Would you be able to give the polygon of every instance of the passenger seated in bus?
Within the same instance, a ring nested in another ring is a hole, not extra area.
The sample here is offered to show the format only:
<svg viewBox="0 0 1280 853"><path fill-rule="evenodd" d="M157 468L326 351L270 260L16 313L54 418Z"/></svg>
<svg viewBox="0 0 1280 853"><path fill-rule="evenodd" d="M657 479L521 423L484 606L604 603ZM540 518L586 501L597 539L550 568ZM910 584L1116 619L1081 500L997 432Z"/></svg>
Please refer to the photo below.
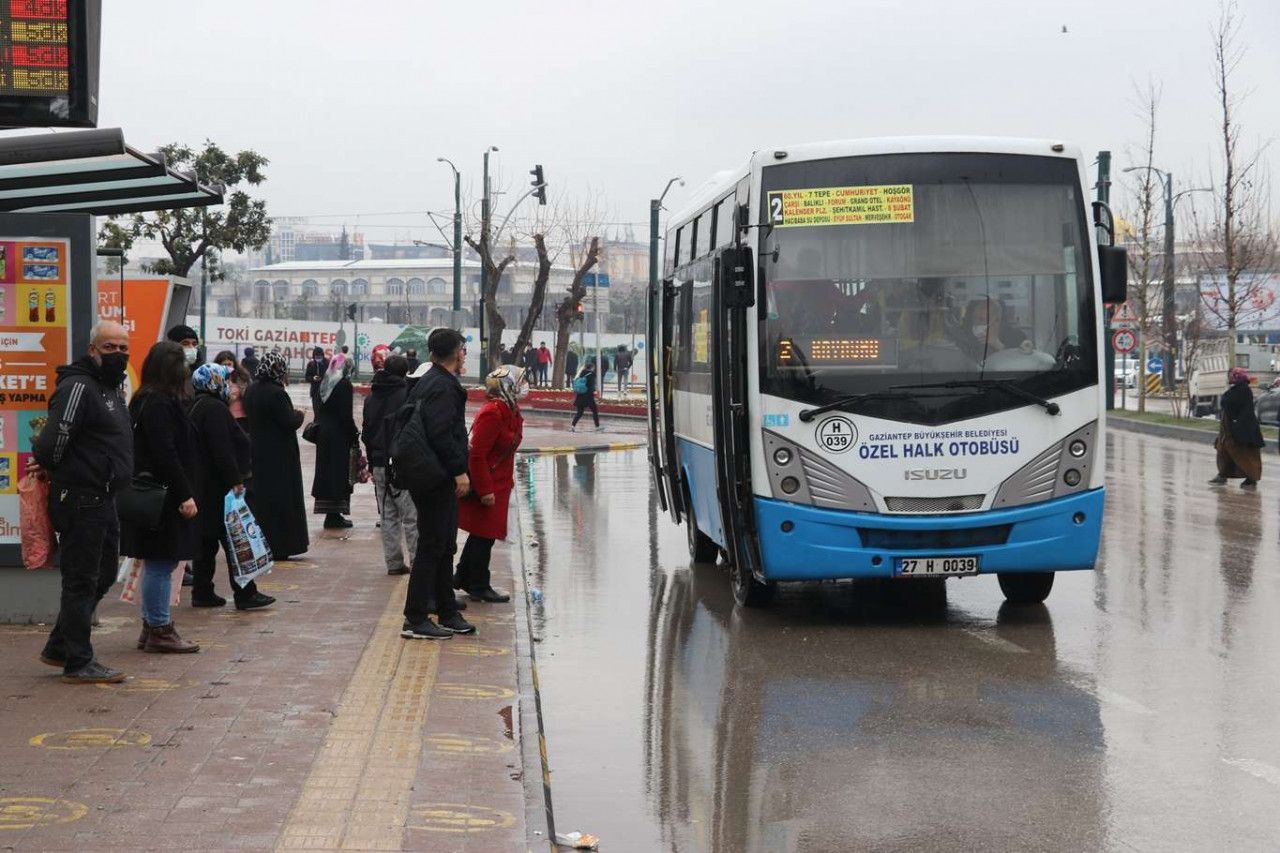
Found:
<svg viewBox="0 0 1280 853"><path fill-rule="evenodd" d="M910 303L902 304L898 322L899 346L901 351L937 348L958 349L954 331L957 325L944 289L945 278L920 278L917 284L917 298Z"/></svg>
<svg viewBox="0 0 1280 853"><path fill-rule="evenodd" d="M1023 345L1029 343L1026 335L1009 322L1005 305L997 299L989 297L982 297L970 301L966 308L963 324L963 328L975 341L979 352L989 354L1008 349L1027 348Z"/></svg>

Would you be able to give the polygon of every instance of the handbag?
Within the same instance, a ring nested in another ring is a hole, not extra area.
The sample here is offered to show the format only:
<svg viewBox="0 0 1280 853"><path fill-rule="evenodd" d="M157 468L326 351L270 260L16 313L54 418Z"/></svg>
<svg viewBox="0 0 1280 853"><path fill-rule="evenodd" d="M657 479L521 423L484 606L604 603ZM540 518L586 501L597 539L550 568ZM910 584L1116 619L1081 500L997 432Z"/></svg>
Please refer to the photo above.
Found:
<svg viewBox="0 0 1280 853"><path fill-rule="evenodd" d="M168 487L147 472L140 472L132 477L128 485L121 489L116 498L117 512L120 519L138 528L151 531L157 530L162 526L163 512L168 494Z"/></svg>
<svg viewBox="0 0 1280 853"><path fill-rule="evenodd" d="M302 438L307 441L313 444L317 442L318 430L318 423L314 420L302 430Z"/></svg>

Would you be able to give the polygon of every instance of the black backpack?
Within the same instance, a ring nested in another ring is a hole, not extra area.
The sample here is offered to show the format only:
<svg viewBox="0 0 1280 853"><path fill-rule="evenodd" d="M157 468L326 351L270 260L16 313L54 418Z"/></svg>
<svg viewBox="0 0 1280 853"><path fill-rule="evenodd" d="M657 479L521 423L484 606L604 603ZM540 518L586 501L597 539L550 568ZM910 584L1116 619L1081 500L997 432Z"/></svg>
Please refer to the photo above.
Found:
<svg viewBox="0 0 1280 853"><path fill-rule="evenodd" d="M425 492L433 490L449 479L428 439L420 401L403 405L388 425L390 440L388 447L388 481L394 488L414 492Z"/></svg>

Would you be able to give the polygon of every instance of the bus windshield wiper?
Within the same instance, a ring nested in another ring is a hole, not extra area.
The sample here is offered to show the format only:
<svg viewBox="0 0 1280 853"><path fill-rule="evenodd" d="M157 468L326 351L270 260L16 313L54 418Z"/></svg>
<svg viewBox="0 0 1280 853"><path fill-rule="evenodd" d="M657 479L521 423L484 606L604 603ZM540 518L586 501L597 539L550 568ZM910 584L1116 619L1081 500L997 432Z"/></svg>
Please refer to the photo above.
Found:
<svg viewBox="0 0 1280 853"><path fill-rule="evenodd" d="M842 397L819 406L803 410L798 415L802 422L810 422L818 415L844 407L867 401L878 400L888 400L911 399L914 395L901 391L891 389L884 391L863 393Z"/></svg>
<svg viewBox="0 0 1280 853"><path fill-rule="evenodd" d="M984 390L989 389L997 389L1026 402L1033 403L1044 408L1049 415L1059 415L1061 410L1058 404L1030 392L1015 384L1013 380L1003 379L978 379L976 380L961 380L930 384L909 386L893 386L894 388L907 389L953 389L968 388Z"/></svg>

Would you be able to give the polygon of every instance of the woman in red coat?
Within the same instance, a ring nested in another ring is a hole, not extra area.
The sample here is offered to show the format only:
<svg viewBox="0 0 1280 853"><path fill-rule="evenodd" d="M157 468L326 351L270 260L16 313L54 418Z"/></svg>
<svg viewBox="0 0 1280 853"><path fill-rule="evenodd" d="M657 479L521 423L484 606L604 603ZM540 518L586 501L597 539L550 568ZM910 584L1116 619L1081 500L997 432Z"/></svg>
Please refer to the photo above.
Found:
<svg viewBox="0 0 1280 853"><path fill-rule="evenodd" d="M509 500L514 487L514 457L522 439L523 421L517 401L528 392L524 369L508 364L490 373L486 379L487 400L473 422L469 453L470 498L461 502L459 508L459 527L470 534L462 551L454 578L454 588L468 592L473 601L503 603L510 600L510 596L491 587L489 566L492 547L496 539L506 539Z"/></svg>

